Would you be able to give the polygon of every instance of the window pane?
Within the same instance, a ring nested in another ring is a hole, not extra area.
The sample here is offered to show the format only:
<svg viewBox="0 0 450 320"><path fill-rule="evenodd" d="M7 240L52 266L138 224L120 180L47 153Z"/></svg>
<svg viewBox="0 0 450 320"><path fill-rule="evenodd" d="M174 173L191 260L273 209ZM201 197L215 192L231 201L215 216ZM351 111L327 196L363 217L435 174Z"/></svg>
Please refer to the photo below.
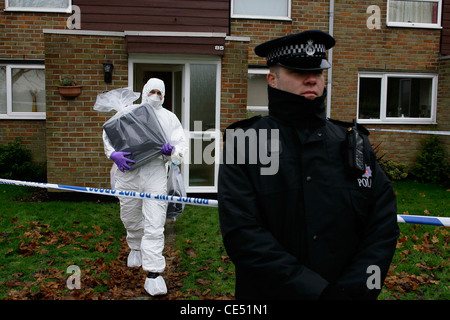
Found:
<svg viewBox="0 0 450 320"><path fill-rule="evenodd" d="M438 2L407 1L393 1L391 0L389 4L389 21L392 22L420 23L437 23Z"/></svg>
<svg viewBox="0 0 450 320"><path fill-rule="evenodd" d="M234 0L234 4L233 13L236 14L243 15L266 16L273 17L277 16L282 17L288 17L288 0Z"/></svg>
<svg viewBox="0 0 450 320"><path fill-rule="evenodd" d="M6 103L6 67L4 66L0 66L0 114L6 114L7 110Z"/></svg>
<svg viewBox="0 0 450 320"><path fill-rule="evenodd" d="M173 101L174 107L174 112L177 116L180 122L182 121L182 71L178 71L174 73L174 103Z"/></svg>
<svg viewBox="0 0 450 320"><path fill-rule="evenodd" d="M12 112L45 112L45 73L44 69L22 69L14 68L12 71Z"/></svg>
<svg viewBox="0 0 450 320"><path fill-rule="evenodd" d="M215 152L215 139L208 140L198 139L190 139L190 146L189 181L189 186L214 186L214 182L215 166L214 162Z"/></svg>
<svg viewBox="0 0 450 320"><path fill-rule="evenodd" d="M432 79L420 78L398 78L390 77L388 80L387 105L386 112L386 117L425 118L431 118L432 87Z"/></svg>
<svg viewBox="0 0 450 320"><path fill-rule="evenodd" d="M10 7L22 7L43 8L67 8L69 5L69 0L9 0L8 5Z"/></svg>
<svg viewBox="0 0 450 320"><path fill-rule="evenodd" d="M247 106L268 106L268 100L267 85L266 74L256 74L248 73L248 87Z"/></svg>
<svg viewBox="0 0 450 320"><path fill-rule="evenodd" d="M199 65L191 65L190 72L190 129L194 128L194 121L202 121L202 131L205 131L209 129L215 129L216 107L216 86L217 68L215 64L203 64Z"/></svg>
<svg viewBox="0 0 450 320"><path fill-rule="evenodd" d="M360 78L359 108L359 119L380 119L381 85L382 78Z"/></svg>

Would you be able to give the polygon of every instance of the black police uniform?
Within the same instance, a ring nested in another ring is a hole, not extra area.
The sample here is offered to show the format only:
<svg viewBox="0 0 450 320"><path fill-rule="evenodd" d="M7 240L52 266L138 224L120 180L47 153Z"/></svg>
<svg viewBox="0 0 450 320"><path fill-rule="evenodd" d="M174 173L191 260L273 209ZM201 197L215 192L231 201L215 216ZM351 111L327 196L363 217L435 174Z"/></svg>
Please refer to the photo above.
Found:
<svg viewBox="0 0 450 320"><path fill-rule="evenodd" d="M377 297L380 291L376 283L383 283L394 253L399 232L396 217L396 199L390 183L379 166L367 136L368 132L351 124L346 124L326 119L325 114L324 96L311 100L269 86L269 116L253 118L233 124L227 132L223 155L223 162L220 166L218 192L220 223L225 247L236 268L236 290L235 295L237 299L284 299L353 298L372 299ZM262 169L274 164L258 162L252 164L249 143L240 151L234 137L254 130L257 136L258 155L262 149L273 157L277 155L279 160L278 171L274 174L262 174ZM272 130L279 130L279 148L272 149L271 139L275 137ZM355 155L363 160L363 170L356 165ZM266 142L259 144L265 132L271 134ZM238 154L245 157L244 164L237 161ZM231 150L236 157L226 157ZM379 275L378 280L371 279L372 275ZM359 141L355 144L355 132Z"/></svg>

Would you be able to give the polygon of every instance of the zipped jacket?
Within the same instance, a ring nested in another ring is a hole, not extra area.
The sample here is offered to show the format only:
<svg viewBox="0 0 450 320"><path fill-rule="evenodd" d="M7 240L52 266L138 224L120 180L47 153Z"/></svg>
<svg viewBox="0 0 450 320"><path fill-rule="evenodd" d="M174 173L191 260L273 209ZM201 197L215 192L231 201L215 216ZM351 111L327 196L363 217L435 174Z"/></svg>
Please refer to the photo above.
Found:
<svg viewBox="0 0 450 320"><path fill-rule="evenodd" d="M398 233L396 199L390 182L376 161L376 156L367 137L368 131L352 124L325 119L324 96L311 100L269 87L269 115L245 120L234 124L226 130L223 157L219 172L218 198L221 230L226 250L236 268L236 299L319 299L326 288L333 286L344 292L346 297L368 299L377 298L394 254ZM355 156L359 152L364 165L362 169L351 166L350 158ZM349 142L351 133L357 131L359 141L356 152Z"/></svg>

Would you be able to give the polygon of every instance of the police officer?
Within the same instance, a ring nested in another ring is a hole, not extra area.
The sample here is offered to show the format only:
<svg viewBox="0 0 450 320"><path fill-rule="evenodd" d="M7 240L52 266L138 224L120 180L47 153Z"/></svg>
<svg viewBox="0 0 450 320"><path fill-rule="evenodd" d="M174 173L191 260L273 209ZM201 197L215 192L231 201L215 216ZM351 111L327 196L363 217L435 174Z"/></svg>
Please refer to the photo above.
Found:
<svg viewBox="0 0 450 320"><path fill-rule="evenodd" d="M311 30L268 41L255 48L256 55L266 57L270 72L268 76L269 116L257 117L232 124L226 131L223 159L219 172L218 194L220 222L225 247L236 268L236 282L235 295L237 299L375 299L379 294L394 253L399 232L396 217L396 200L391 184L379 166L367 136L368 130L355 124L329 120L325 115L325 103L326 93L323 70L330 68L325 52L336 44L334 38L322 31ZM269 165L261 155L270 155L279 161L277 171L269 175L262 170Z"/></svg>

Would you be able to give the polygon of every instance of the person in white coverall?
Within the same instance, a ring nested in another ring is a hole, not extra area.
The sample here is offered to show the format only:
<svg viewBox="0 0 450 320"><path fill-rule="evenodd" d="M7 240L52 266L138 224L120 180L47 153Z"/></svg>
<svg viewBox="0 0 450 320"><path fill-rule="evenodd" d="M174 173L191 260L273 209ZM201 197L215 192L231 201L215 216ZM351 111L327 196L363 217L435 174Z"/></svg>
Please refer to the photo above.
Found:
<svg viewBox="0 0 450 320"><path fill-rule="evenodd" d="M115 186L116 190L133 191L156 194L167 194L167 164L171 162L181 162L188 148L186 137L180 122L175 114L162 107L164 101L165 89L164 81L152 77L145 85L142 92L142 103L147 103L153 108L168 141L161 149L162 155L156 157L138 168L129 171L131 165L134 161L125 157L131 154L114 150L105 132L103 132L103 137L106 155L115 162L119 170L115 173ZM151 295L159 295L168 293L164 278L159 274L165 270L165 259L162 253L164 246L164 227L166 218L167 202L145 199L144 200L120 197L120 216L127 233L127 243L131 250L127 262L128 267L142 266L143 270L148 273L144 286L145 290Z"/></svg>

